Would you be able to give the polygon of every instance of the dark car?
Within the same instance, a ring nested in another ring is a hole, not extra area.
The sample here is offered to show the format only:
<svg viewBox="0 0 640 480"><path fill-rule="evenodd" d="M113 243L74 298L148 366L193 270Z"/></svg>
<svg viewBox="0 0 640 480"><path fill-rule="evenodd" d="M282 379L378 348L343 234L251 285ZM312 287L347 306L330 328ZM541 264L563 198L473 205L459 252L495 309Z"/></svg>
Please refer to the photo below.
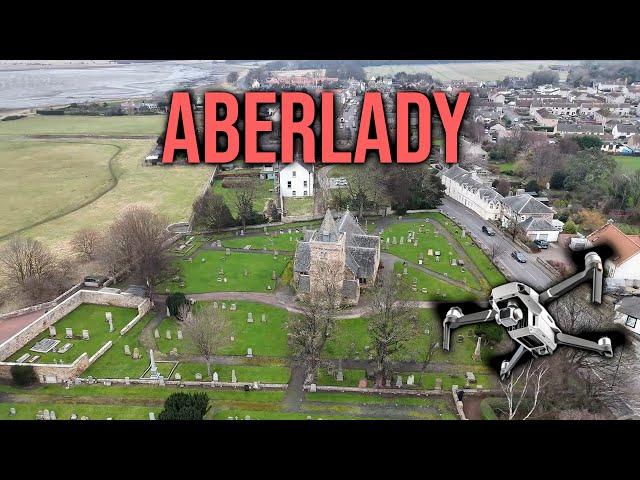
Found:
<svg viewBox="0 0 640 480"><path fill-rule="evenodd" d="M549 243L545 240L540 239L536 239L535 241L534 239L534 243L538 248L543 249L548 249L549 245Z"/></svg>
<svg viewBox="0 0 640 480"><path fill-rule="evenodd" d="M514 259L520 263L526 263L526 259L522 253L518 251L513 251L511 255Z"/></svg>
<svg viewBox="0 0 640 480"><path fill-rule="evenodd" d="M496 234L496 232L490 227L484 226L483 224L482 229L482 231L488 235L491 236L495 236Z"/></svg>

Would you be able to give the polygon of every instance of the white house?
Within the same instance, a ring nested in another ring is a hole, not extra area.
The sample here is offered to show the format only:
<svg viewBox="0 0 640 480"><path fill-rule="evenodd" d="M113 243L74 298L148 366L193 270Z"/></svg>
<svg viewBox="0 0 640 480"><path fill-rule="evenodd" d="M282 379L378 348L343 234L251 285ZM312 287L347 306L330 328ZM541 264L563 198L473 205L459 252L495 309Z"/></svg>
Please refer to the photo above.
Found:
<svg viewBox="0 0 640 480"><path fill-rule="evenodd" d="M281 197L305 197L314 195L314 173L313 164L306 164L299 161L295 161L289 164L281 164L279 172L279 189Z"/></svg>
<svg viewBox="0 0 640 480"><path fill-rule="evenodd" d="M555 211L530 195L526 193L502 198L502 226L506 228L510 226L515 221L529 240L545 240L549 242L557 242L559 234L562 228L557 227L559 221L554 221L554 217Z"/></svg>
<svg viewBox="0 0 640 480"><path fill-rule="evenodd" d="M640 127L636 125L616 124L612 130L612 134L614 139L625 139L633 135L640 134Z"/></svg>
<svg viewBox="0 0 640 480"><path fill-rule="evenodd" d="M616 287L640 287L640 239L636 236L627 235L620 230L611 221L592 233L586 238L589 246L606 245L611 247L614 252L613 256L605 261L604 267L606 275L606 282L609 286Z"/></svg>
<svg viewBox="0 0 640 480"><path fill-rule="evenodd" d="M485 220L498 220L500 217L501 207L500 200L504 197L496 191L480 182L475 172L470 172L455 164L439 174L442 182L445 187L445 193L450 197L474 211Z"/></svg>

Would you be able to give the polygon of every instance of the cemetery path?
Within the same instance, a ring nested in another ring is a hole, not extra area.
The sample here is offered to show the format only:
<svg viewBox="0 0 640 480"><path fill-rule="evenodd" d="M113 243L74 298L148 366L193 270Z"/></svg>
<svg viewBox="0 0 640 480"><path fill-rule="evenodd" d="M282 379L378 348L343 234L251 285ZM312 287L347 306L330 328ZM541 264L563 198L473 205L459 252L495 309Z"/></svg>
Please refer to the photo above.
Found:
<svg viewBox="0 0 640 480"><path fill-rule="evenodd" d="M197 301L218 301L225 300L230 301L234 300L261 303L285 309L290 312L295 313L302 313L301 309L295 306L295 297L292 293L280 291L275 294L271 294L255 292L211 292L196 294L190 294L185 297ZM338 314L336 318L343 319L347 319L360 318L368 313L369 307L365 304L361 304L356 307L345 309ZM437 306L437 302L429 301L415 301L409 303L416 308L433 308ZM165 295L155 295L153 301L163 301Z"/></svg>
<svg viewBox="0 0 640 480"><path fill-rule="evenodd" d="M153 334L154 331L159 325L166 315L166 308L164 298L154 299L154 306L155 315L153 319L147 323L147 324L143 329L139 337L140 342L144 348L148 350L150 349L157 350L156 343Z"/></svg>
<svg viewBox="0 0 640 480"><path fill-rule="evenodd" d="M283 400L283 404L286 409L290 411L299 411L305 396L304 388L305 372L304 363L297 361L291 363L291 374L287 389Z"/></svg>
<svg viewBox="0 0 640 480"><path fill-rule="evenodd" d="M412 267L425 273L439 280L461 289L466 290L471 290L477 293L482 293L482 290L477 290L461 282L452 279L421 265L416 264L387 252L381 252L381 261L392 265L399 261L401 262L405 262ZM429 302L435 305L436 302Z"/></svg>

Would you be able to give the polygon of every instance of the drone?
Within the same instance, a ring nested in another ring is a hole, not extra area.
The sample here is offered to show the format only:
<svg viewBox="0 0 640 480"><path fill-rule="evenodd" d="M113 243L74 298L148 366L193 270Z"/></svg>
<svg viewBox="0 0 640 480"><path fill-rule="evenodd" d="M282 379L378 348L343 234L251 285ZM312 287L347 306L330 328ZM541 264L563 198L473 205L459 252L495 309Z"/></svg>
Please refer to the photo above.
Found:
<svg viewBox="0 0 640 480"><path fill-rule="evenodd" d="M514 282L493 288L489 300L491 309L465 315L459 307L450 308L443 322L443 349L449 352L451 331L465 325L493 321L506 328L510 336L519 346L511 358L502 362L500 372L501 379L505 380L522 357L528 350L535 358L552 354L559 345L563 345L595 352L609 358L613 356L611 340L607 337L602 337L596 342L563 333L544 306L585 282L592 281L591 302L600 304L602 300L603 266L600 256L593 251L585 254L585 269L568 278L540 294L524 283Z"/></svg>

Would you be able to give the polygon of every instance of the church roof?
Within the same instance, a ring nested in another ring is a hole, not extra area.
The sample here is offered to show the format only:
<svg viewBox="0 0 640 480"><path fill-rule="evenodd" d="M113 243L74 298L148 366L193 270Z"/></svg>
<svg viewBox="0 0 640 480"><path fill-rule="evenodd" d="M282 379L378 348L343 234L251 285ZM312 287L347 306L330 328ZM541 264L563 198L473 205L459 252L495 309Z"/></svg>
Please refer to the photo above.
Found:
<svg viewBox="0 0 640 480"><path fill-rule="evenodd" d="M338 229L332 215L330 209L327 209L323 220L319 228L312 237L312 241L334 242L338 241L339 235Z"/></svg>

